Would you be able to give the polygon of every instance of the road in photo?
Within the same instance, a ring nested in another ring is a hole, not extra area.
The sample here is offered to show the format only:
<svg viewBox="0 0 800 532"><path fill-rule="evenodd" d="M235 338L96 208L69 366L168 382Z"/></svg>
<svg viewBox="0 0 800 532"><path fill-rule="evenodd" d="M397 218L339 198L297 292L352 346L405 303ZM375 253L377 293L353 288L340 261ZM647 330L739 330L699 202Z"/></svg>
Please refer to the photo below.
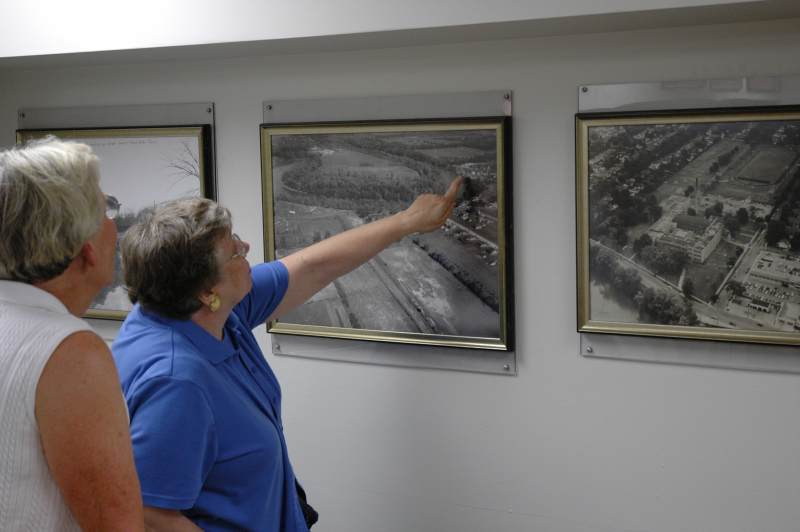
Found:
<svg viewBox="0 0 800 532"><path fill-rule="evenodd" d="M589 126L588 135L591 318L610 322L700 326L749 330L800 332L800 120L760 120L756 121Z"/></svg>
<svg viewBox="0 0 800 532"><path fill-rule="evenodd" d="M496 130L480 130L272 135L272 177L276 255L280 257L352 227L393 214L407 207L421 192L443 193L456 174L466 176L460 202L443 228L432 233L405 238L354 271L332 283L299 308L280 318L283 323L384 331L491 338L500 337L498 261L497 146Z"/></svg>

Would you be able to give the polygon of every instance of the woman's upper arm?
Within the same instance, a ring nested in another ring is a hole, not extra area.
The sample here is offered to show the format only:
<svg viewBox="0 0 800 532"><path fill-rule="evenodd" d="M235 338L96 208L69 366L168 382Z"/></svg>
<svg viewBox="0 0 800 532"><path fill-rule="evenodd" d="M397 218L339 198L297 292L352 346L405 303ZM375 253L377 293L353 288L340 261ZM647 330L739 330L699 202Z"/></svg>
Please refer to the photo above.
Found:
<svg viewBox="0 0 800 532"><path fill-rule="evenodd" d="M36 389L35 413L45 457L51 472L67 504L80 525L84 530L143 530L144 525L141 494L133 460L127 415L115 365L108 348L101 338L89 331L80 331L69 336L56 348L43 370Z"/></svg>
<svg viewBox="0 0 800 532"><path fill-rule="evenodd" d="M275 314L275 310L285 300L290 284L290 274L283 260L276 260L271 262L259 264L253 267L251 272L253 283L251 291L237 307L237 313L250 328L257 326L265 322L271 315Z"/></svg>

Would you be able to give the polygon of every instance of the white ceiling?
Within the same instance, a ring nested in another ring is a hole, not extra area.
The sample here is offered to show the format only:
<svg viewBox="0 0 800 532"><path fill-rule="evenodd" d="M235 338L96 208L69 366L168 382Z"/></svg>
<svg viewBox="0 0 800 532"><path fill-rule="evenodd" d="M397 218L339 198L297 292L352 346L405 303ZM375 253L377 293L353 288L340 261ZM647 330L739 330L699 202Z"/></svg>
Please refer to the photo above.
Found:
<svg viewBox="0 0 800 532"><path fill-rule="evenodd" d="M0 67L31 67L227 57L255 54L312 52L500 39L775 19L800 16L800 0L783 0L417 0L383 2L372 0L344 0L324 2L317 0L140 0L129 5L106 0L28 0L3 2L0 6Z"/></svg>

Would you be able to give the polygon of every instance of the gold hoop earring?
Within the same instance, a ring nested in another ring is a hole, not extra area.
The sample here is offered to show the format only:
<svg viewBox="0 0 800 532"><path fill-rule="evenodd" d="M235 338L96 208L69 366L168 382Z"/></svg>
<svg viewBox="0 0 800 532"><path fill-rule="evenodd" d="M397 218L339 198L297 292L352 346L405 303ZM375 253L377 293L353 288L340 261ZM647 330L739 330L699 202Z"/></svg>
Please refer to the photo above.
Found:
<svg viewBox="0 0 800 532"><path fill-rule="evenodd" d="M215 312L219 309L221 305L221 301L220 297L216 294L212 294L212 296L209 302L208 303L208 307L211 312Z"/></svg>

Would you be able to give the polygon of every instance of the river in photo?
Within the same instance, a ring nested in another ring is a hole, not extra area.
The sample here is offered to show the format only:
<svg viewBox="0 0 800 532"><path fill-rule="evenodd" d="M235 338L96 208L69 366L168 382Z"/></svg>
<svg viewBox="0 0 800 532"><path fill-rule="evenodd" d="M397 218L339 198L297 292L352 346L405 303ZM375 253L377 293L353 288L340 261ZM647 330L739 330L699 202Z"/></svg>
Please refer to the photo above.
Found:
<svg viewBox="0 0 800 532"><path fill-rule="evenodd" d="M638 310L636 306L631 302L621 300L613 295L609 288L592 280L590 284L590 294L591 320L596 321L602 321L628 323L639 323Z"/></svg>

